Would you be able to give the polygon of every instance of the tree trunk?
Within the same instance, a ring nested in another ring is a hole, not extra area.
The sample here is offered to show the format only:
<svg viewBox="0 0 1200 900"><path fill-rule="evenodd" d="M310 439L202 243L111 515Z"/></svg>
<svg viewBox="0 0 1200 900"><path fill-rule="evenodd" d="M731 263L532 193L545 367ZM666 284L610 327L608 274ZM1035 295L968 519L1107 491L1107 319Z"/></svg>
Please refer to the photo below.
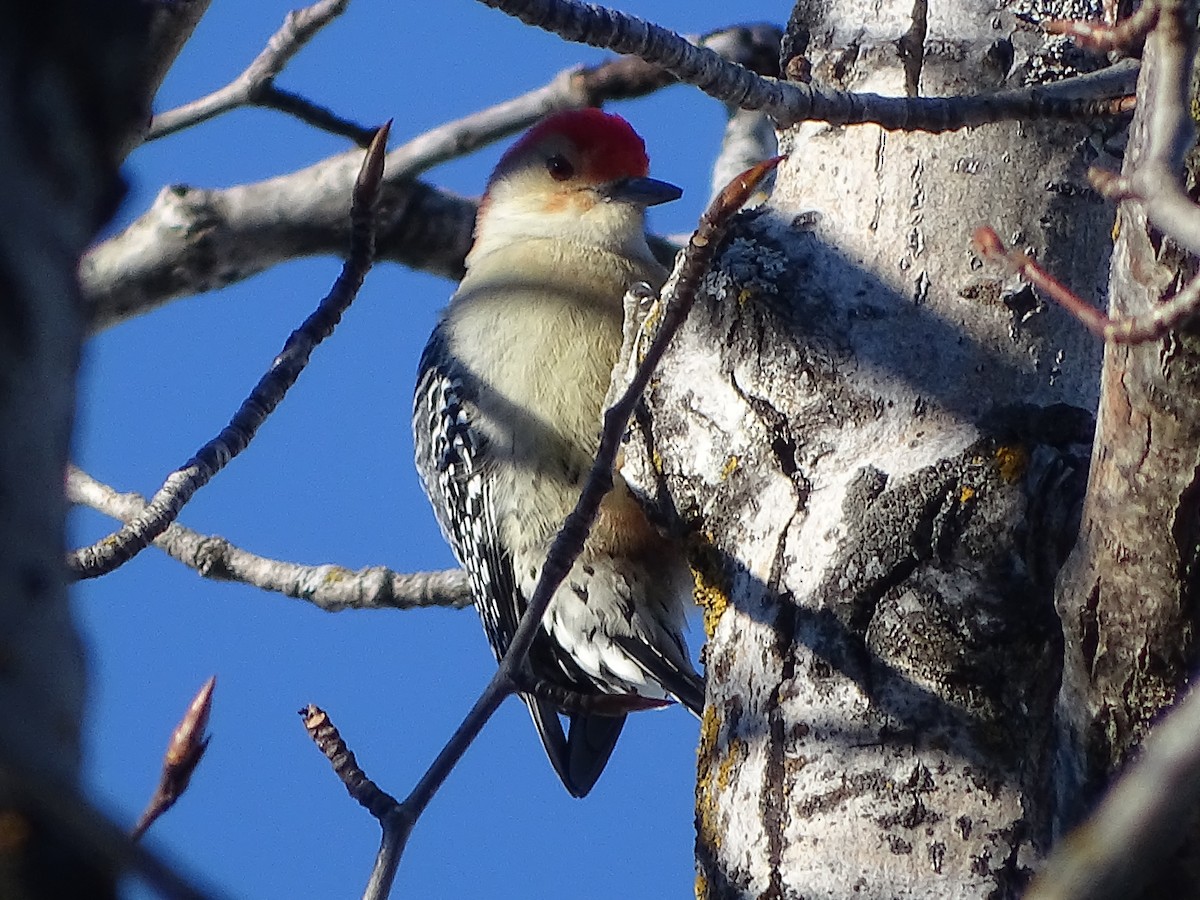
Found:
<svg viewBox="0 0 1200 900"><path fill-rule="evenodd" d="M134 4L47 3L6 5L0 42L0 435L0 674L0 832L0 897L115 896L114 875L82 840L72 804L77 802L84 681L83 652L67 607L63 480L75 407L75 381L83 332L82 305L74 275L81 251L114 209L121 192L116 172L120 150L145 114L138 60L144 47L144 12Z"/></svg>
<svg viewBox="0 0 1200 900"><path fill-rule="evenodd" d="M1157 715L1175 700L1197 663L1196 630L1200 604L1200 334L1193 327L1141 345L1106 348L1091 478L1078 542L1059 581L1057 601L1067 645L1058 711L1063 737L1059 767L1063 825L1078 819L1142 742ZM1110 315L1144 315L1197 274L1196 259L1151 227L1138 203L1124 203L1120 209L1109 283ZM1143 897L1200 897L1200 822L1194 818L1189 827L1177 829L1179 851L1156 864L1144 859L1141 866L1156 875ZM1160 36L1148 39L1124 169L1127 173L1147 151L1147 101L1159 76ZM1198 162L1194 149L1189 162L1189 183L1195 186ZM1164 857L1174 849L1168 845L1158 848Z"/></svg>
<svg viewBox="0 0 1200 900"><path fill-rule="evenodd" d="M743 218L647 397L651 415L639 431L649 453L630 452L630 468L649 491L670 499L696 537L697 588L706 613L708 694L697 767L698 897L1017 897L1048 846L1054 822L1055 701L1062 667L1062 638L1054 610L1054 579L1074 540L1083 496L1102 348L1079 324L971 253L973 228L987 223L1094 301L1103 296L1113 213L1087 186L1085 173L1120 126L1008 123L939 136L804 124L781 136L787 160L769 205ZM798 3L785 40L785 71L841 88L897 95L971 93L1050 80L1099 64L1019 18L1027 3L847 3Z"/></svg>

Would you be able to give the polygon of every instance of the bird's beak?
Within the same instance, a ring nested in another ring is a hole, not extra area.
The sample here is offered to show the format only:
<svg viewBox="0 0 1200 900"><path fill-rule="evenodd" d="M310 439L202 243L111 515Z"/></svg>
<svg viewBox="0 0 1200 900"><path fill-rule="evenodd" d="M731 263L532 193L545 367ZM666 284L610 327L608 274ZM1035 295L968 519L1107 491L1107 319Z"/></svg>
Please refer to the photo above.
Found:
<svg viewBox="0 0 1200 900"><path fill-rule="evenodd" d="M630 177L608 183L601 188L600 193L607 202L623 202L648 207L676 200L682 195L682 189L669 183L648 177Z"/></svg>

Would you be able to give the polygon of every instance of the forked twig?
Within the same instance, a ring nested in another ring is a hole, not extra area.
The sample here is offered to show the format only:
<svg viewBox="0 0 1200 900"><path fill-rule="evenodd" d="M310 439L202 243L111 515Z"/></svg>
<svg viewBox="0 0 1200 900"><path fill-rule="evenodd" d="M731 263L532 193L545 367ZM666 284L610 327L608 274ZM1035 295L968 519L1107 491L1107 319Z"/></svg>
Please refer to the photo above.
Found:
<svg viewBox="0 0 1200 900"><path fill-rule="evenodd" d="M682 254L664 300L665 310L656 334L619 398L604 413L599 449L576 506L564 522L548 554L539 579L512 640L491 681L406 800L380 813L372 811L383 827L383 838L366 896L370 898L387 897L411 829L476 737L506 697L526 686L523 673L525 661L551 599L582 550L603 498L612 487L614 465L628 422L667 346L690 312L703 275L707 272L734 216L764 178L784 159L774 156L735 178L709 205Z"/></svg>
<svg viewBox="0 0 1200 900"><path fill-rule="evenodd" d="M1143 316L1122 316L1113 318L1098 310L1049 273L1029 255L1016 249L1006 249L993 228L985 226L975 230L973 241L976 252L989 259L1001 261L1030 284L1043 292L1073 315L1098 337L1115 344L1136 344L1159 339L1197 315L1200 310L1200 276L1196 277L1170 299Z"/></svg>
<svg viewBox="0 0 1200 900"><path fill-rule="evenodd" d="M345 11L350 0L319 0L309 7L288 13L283 24L269 40L266 46L242 73L227 85L207 95L176 108L154 116L145 136L146 141L154 140L198 124L230 110L249 105L278 109L324 130L350 138L365 148L376 131L345 119L303 97L275 87L274 80L293 57L323 28Z"/></svg>
<svg viewBox="0 0 1200 900"><path fill-rule="evenodd" d="M367 152L353 191L350 255L329 294L290 337L270 367L221 433L201 447L187 463L167 477L142 514L123 528L96 543L71 553L67 561L75 577L90 578L111 572L141 551L171 524L187 501L232 459L244 450L302 372L314 348L331 334L358 291L374 259L375 209L380 187L389 124L380 128Z"/></svg>
<svg viewBox="0 0 1200 900"><path fill-rule="evenodd" d="M1191 78L1197 43L1196 5L1182 0L1148 0L1135 16L1118 26L1141 30L1153 16L1153 27L1146 38L1144 70L1139 89L1144 109L1133 126L1144 130L1145 138L1140 155L1126 158L1126 169L1121 175L1094 167L1088 173L1093 186L1109 200L1137 200L1150 223L1194 254L1200 254L1200 209L1183 187L1183 161L1195 141L1195 128L1191 112Z"/></svg>

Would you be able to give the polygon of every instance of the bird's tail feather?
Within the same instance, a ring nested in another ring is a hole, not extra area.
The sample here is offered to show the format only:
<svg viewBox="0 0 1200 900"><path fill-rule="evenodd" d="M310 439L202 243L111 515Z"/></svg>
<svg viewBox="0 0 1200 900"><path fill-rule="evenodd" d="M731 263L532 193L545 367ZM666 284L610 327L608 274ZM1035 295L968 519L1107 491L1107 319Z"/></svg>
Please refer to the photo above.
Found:
<svg viewBox="0 0 1200 900"><path fill-rule="evenodd" d="M523 695L538 734L551 764L567 791L574 797L582 798L590 792L607 764L625 722L625 716L607 716L578 713L569 716L569 731L565 733L555 706L545 701Z"/></svg>

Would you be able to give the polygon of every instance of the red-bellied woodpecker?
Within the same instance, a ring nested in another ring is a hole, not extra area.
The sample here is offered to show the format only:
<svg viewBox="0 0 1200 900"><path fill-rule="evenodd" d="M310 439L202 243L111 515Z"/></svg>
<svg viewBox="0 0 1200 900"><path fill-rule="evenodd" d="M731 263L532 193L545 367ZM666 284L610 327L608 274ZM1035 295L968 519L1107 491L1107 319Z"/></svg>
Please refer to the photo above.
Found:
<svg viewBox="0 0 1200 900"><path fill-rule="evenodd" d="M488 183L464 277L433 333L421 359L413 416L417 468L444 533L468 574L475 604L497 660L508 647L555 535L576 502L598 448L603 401L621 345L624 293L637 281L660 287L668 273L654 259L645 240L645 207L678 198L680 189L649 177L644 142L621 117L590 109L556 114L533 128L504 155ZM571 795L585 796L600 776L624 724L624 711L646 706L646 699L679 700L699 716L703 704L704 684L693 668L681 633L691 585L690 572L678 545L655 529L618 473L582 553L550 603L526 667L532 678L578 697L610 696L607 716L576 706L569 713L546 692L523 695L552 765ZM559 712L570 719L565 734Z"/></svg>

